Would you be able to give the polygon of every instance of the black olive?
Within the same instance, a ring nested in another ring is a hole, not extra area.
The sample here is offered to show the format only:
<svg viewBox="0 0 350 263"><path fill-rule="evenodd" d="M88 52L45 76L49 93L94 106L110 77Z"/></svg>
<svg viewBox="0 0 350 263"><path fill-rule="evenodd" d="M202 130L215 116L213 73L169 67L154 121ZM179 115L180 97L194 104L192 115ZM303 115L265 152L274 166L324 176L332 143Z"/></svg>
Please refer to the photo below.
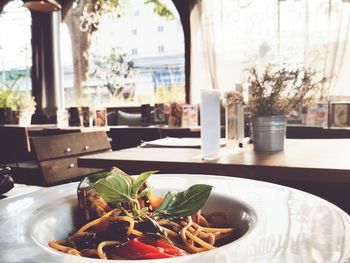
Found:
<svg viewBox="0 0 350 263"><path fill-rule="evenodd" d="M83 236L76 239L75 240L75 245L76 249L80 250L85 249L93 249L97 248L97 247L102 240L94 233L90 233L88 234Z"/></svg>
<svg viewBox="0 0 350 263"><path fill-rule="evenodd" d="M127 239L127 232L129 224L128 222L124 221L117 221L108 225L106 229L98 233L99 238L103 240L112 240L116 241L125 242Z"/></svg>
<svg viewBox="0 0 350 263"><path fill-rule="evenodd" d="M135 229L147 234L159 234L162 236L164 235L164 231L156 221L151 218L147 216L143 216L139 222L135 225Z"/></svg>

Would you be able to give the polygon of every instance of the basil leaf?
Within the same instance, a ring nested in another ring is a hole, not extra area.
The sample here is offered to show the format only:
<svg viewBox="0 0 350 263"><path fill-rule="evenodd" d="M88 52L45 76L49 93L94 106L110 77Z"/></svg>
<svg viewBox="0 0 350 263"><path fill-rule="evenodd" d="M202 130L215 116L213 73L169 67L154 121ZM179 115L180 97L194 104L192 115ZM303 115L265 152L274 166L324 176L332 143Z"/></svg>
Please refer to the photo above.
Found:
<svg viewBox="0 0 350 263"><path fill-rule="evenodd" d="M95 183L100 179L105 178L111 175L123 175L128 177L128 175L124 172L118 168L117 167L113 167L111 170L107 171L105 171L90 175L84 178L84 182L90 184ZM129 178L130 183L132 182L131 178Z"/></svg>
<svg viewBox="0 0 350 263"><path fill-rule="evenodd" d="M141 173L133 183L132 188L132 192L135 196L137 194L140 188L150 176L159 171L147 171L149 172L145 172Z"/></svg>
<svg viewBox="0 0 350 263"><path fill-rule="evenodd" d="M145 189L141 191L142 192L138 194L137 197L138 198L140 198L147 195L150 191L150 188L146 187L148 188L145 188Z"/></svg>
<svg viewBox="0 0 350 263"><path fill-rule="evenodd" d="M94 183L98 180L102 178L106 178L109 174L109 172L105 171L103 172L102 172L88 176L84 178L79 182L78 189L82 189L92 184L90 183Z"/></svg>
<svg viewBox="0 0 350 263"><path fill-rule="evenodd" d="M89 183L94 183L100 179L105 178L110 175L110 172L102 172L98 173L88 176L87 179Z"/></svg>
<svg viewBox="0 0 350 263"><path fill-rule="evenodd" d="M119 174L127 176L129 175L127 174L123 171L120 169L116 167L111 167L113 168L109 171L113 174L116 174L117 175Z"/></svg>
<svg viewBox="0 0 350 263"><path fill-rule="evenodd" d="M167 210L167 207L171 207L171 202L172 204L175 200L178 193L177 191L169 191L165 196L162 202L158 207L154 213L161 213Z"/></svg>
<svg viewBox="0 0 350 263"><path fill-rule="evenodd" d="M207 200L209 196L212 189L212 186L204 184L197 184L190 187L186 190L182 192L178 192L174 191L167 193L163 201L154 213L155 216L174 218L183 217L196 214L203 206Z"/></svg>
<svg viewBox="0 0 350 263"><path fill-rule="evenodd" d="M105 201L110 202L126 202L130 200L131 196L132 181L130 177L121 174L115 175L117 174L111 174L105 178L100 179L95 183L90 184L93 189L98 192Z"/></svg>

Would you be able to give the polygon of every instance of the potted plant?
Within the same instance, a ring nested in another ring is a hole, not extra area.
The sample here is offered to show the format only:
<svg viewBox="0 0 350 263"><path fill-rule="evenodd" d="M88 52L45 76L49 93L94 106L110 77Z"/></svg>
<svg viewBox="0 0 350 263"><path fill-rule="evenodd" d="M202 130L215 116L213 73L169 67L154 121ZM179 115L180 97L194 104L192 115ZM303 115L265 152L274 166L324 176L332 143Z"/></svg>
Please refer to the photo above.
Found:
<svg viewBox="0 0 350 263"><path fill-rule="evenodd" d="M16 105L15 103L16 101L16 97L14 92L10 89L6 87L4 87L0 89L0 125L9 124L11 123L12 117L12 110L14 110Z"/></svg>
<svg viewBox="0 0 350 263"><path fill-rule="evenodd" d="M13 71L7 76L6 80L1 83L0 88L0 125L7 124L18 124L18 115L19 111L18 110L21 99L21 93L19 90L19 82L24 76L25 78L25 73Z"/></svg>
<svg viewBox="0 0 350 263"><path fill-rule="evenodd" d="M22 126L29 126L31 123L32 115L35 113L36 107L35 97L29 95L24 93L18 93L16 103L19 114L19 125Z"/></svg>
<svg viewBox="0 0 350 263"><path fill-rule="evenodd" d="M246 84L249 93L248 104L248 109L250 113L251 126L252 130L252 137L254 145L254 149L258 151L281 151L284 147L284 141L286 129L287 116L297 107L303 105L304 102L313 98L320 93L324 83L326 82L326 78L315 80L316 73L309 69L301 68L289 70L285 68L277 69L270 64L260 75L256 68L249 69Z"/></svg>

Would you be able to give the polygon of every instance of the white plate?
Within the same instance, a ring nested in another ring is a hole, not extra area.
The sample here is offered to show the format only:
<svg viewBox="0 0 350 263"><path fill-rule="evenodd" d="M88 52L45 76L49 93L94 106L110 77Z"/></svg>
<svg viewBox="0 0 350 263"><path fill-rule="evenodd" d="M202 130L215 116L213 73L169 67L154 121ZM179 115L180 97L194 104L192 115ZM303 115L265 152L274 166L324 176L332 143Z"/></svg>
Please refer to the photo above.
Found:
<svg viewBox="0 0 350 263"><path fill-rule="evenodd" d="M181 190L197 183L206 183L214 186L212 195L227 200L216 205L217 209L222 210L225 205L225 211L235 214L237 207L242 206L237 220L250 222L250 228L244 236L232 243L214 250L189 256L171 259L155 260L148 260L144 262L201 263L205 262L222 263L236 262L249 263L260 263L264 262L273 263L299 263L348 262L346 258L350 251L350 217L337 207L322 199L300 191L277 185L244 179L219 176L195 175L159 175L151 175L150 183L156 191L163 192L169 189ZM48 262L52 263L63 262L71 263L102 262L102 260L83 258L64 254L47 247L48 240L64 238L73 227L73 216L76 205L76 182L40 190L36 192L0 201L0 262L8 263L17 262ZM136 261L109 261L123 263Z"/></svg>

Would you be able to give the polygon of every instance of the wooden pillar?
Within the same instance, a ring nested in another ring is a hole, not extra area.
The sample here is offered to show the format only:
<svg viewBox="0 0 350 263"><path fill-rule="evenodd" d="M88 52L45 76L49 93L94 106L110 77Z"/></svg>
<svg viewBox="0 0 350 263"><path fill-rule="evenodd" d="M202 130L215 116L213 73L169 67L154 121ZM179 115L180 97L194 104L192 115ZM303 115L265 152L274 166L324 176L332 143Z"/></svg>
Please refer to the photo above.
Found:
<svg viewBox="0 0 350 263"><path fill-rule="evenodd" d="M62 79L60 58L59 37L60 12L49 13L32 11L32 55L33 59L32 72L32 95L35 96L37 104L37 109L33 121L36 123L42 123L49 122L54 117L59 106Z"/></svg>
<svg viewBox="0 0 350 263"><path fill-rule="evenodd" d="M197 1L195 0L173 0L173 2L179 13L184 33L185 59L185 83L186 99L186 103L190 103L190 93L191 95L190 89L191 61L191 38L190 17L191 11L193 7Z"/></svg>

